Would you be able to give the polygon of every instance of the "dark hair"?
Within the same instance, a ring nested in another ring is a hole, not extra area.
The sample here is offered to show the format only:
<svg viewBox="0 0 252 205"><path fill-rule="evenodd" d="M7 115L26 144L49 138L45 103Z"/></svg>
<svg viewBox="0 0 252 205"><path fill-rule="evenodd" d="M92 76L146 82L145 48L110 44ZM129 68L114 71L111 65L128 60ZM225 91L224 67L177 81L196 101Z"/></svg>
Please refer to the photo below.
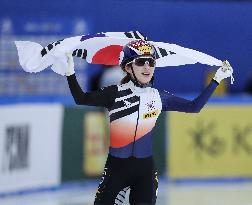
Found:
<svg viewBox="0 0 252 205"><path fill-rule="evenodd" d="M127 73L127 75L121 80L121 84L123 84L128 83L131 79L131 77L129 73Z"/></svg>
<svg viewBox="0 0 252 205"><path fill-rule="evenodd" d="M128 83L131 79L130 73L127 72L125 68L126 67L126 63L123 67L122 65L121 68L125 73L126 71L126 77L125 75L121 81L121 85L122 84ZM132 64L128 64L127 66L130 66L132 69Z"/></svg>

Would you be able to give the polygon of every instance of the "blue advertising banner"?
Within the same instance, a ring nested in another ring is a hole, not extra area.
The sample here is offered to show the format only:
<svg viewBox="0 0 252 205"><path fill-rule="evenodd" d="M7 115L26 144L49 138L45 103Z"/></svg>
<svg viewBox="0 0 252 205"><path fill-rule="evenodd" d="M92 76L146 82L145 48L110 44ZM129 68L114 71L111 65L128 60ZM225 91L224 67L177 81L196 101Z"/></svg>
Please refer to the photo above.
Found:
<svg viewBox="0 0 252 205"><path fill-rule="evenodd" d="M59 17L52 17L48 16L44 17L38 16L16 16L12 17L4 17L0 19L0 35L25 35L25 36L29 35L33 36L50 35L61 35L68 36L81 35L89 33L88 25L87 21L83 18L79 18Z"/></svg>

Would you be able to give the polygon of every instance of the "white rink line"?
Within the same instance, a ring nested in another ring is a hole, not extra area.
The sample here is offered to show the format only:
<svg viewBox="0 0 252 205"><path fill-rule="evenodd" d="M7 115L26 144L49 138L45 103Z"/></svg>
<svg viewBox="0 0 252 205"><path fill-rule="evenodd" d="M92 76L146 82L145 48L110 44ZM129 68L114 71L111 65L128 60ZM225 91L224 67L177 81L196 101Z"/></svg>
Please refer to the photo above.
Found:
<svg viewBox="0 0 252 205"><path fill-rule="evenodd" d="M159 191L158 196L157 205L252 205L252 184L216 184L218 183L210 184L188 185L183 185L169 184L166 182L161 182L159 187ZM94 198L96 190L96 182L94 185L85 187L84 186L69 188L62 190L51 191L20 195L9 196L4 198L0 198L0 205L92 205ZM124 203L128 205L130 203Z"/></svg>
<svg viewBox="0 0 252 205"><path fill-rule="evenodd" d="M94 187L90 187L86 188L84 187L72 188L74 189L69 188L65 190L50 191L34 193L29 194L17 195L0 198L0 205L90 205L94 198L96 187L92 186Z"/></svg>

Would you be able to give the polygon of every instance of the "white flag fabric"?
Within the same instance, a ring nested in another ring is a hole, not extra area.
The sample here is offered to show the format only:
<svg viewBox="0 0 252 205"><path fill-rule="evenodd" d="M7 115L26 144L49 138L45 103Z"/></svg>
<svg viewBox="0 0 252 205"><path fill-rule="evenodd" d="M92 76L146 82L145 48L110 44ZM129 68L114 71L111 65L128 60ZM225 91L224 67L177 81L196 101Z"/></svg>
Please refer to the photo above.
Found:
<svg viewBox="0 0 252 205"><path fill-rule="evenodd" d="M191 49L182 47L175 44L172 44L160 42L151 42L155 45L157 52L159 52L162 57L157 60L158 67L174 66L178 66L182 65L199 63L204 64L206 64L212 66L220 66L222 65L222 61L204 53ZM166 52L163 56L160 51L164 50ZM168 50L168 54L166 54L167 52Z"/></svg>
<svg viewBox="0 0 252 205"><path fill-rule="evenodd" d="M25 71L30 72L39 72L50 66L54 72L64 75L67 67L67 60L66 53L72 53L73 56L81 58L92 64L117 65L119 64L119 59L120 53L124 45L134 40L147 40L147 38L141 33L137 31L132 31L130 32L108 32L91 35L76 36L56 41L44 47L37 43L28 41L15 41L18 52L19 60L20 64ZM157 51L156 67L178 66L182 65L199 63L203 64L219 66L222 66L222 61L211 56L195 50L179 46L179 45L160 42L148 41L154 45Z"/></svg>

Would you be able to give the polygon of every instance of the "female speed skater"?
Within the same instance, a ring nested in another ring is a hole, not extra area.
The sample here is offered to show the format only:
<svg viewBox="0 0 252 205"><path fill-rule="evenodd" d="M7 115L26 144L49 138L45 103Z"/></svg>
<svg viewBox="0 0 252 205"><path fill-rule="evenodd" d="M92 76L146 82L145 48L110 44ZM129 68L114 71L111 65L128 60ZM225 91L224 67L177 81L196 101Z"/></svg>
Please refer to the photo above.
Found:
<svg viewBox="0 0 252 205"><path fill-rule="evenodd" d="M121 52L119 62L122 69L126 74L119 85L114 85L90 92L83 92L76 79L73 60L71 55L67 54L68 60L68 65L66 73L67 79L71 93L77 105L82 105L99 106L107 108L110 120L110 143L109 152L100 184L99 184L94 203L96 205L107 205L122 204L127 190L130 187L129 201L131 205L152 205L156 204L158 184L157 171L156 171L152 154L152 130L161 111L175 111L191 113L198 113L204 106L222 79L232 76L233 70L228 62L224 61L222 66L217 71L214 77L206 88L193 101L178 97L168 92L159 90L152 88L153 76L155 68L156 58L156 51L154 46L148 42L143 40L137 40L131 42L124 46Z"/></svg>

